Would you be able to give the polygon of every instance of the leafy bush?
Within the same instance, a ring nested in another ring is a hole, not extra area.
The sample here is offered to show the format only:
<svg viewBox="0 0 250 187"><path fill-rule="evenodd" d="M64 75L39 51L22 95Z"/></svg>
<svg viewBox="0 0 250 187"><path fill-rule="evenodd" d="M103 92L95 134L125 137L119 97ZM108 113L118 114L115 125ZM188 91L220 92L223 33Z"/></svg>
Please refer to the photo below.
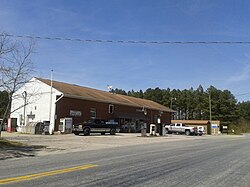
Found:
<svg viewBox="0 0 250 187"><path fill-rule="evenodd" d="M237 132L237 134L240 133L250 133L250 120L249 120L242 118L236 122L230 124L229 127L229 132L233 132L231 131L234 130L236 134Z"/></svg>

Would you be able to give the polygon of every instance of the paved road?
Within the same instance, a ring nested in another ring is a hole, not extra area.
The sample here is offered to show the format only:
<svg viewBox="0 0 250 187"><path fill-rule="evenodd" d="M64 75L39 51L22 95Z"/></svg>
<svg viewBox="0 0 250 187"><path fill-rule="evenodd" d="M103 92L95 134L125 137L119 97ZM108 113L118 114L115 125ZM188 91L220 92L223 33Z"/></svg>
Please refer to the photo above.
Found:
<svg viewBox="0 0 250 187"><path fill-rule="evenodd" d="M202 137L194 140L170 142L166 141L160 144L151 144L140 146L132 146L84 152L51 155L39 157L6 160L0 162L0 184L2 179L15 178L15 182L2 185L11 186L42 186L108 186L205 186L232 186L239 187L243 186L250 187L250 134L243 137L231 137ZM29 181L25 179L35 178L36 175L29 176L35 173L40 177ZM23 176L18 178L16 176Z"/></svg>

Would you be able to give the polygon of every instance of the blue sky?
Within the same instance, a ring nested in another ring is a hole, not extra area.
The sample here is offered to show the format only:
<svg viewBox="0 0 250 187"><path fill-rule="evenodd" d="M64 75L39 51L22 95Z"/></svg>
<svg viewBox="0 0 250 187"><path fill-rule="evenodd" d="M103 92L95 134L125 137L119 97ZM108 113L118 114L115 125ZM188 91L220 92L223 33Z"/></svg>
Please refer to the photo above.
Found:
<svg viewBox="0 0 250 187"><path fill-rule="evenodd" d="M16 35L26 35L88 39L119 40L172 41L250 41L250 1L232 0L156 0L77 0L71 1L53 0L0 0L0 30ZM36 40L36 52L32 57L36 71L34 75L46 78L50 78L50 70L54 69L54 78L59 81L77 84L107 91L107 85L127 90L135 90L159 87L161 88L182 89L196 88L201 84L205 89L211 85L221 89L229 89L239 101L250 100L250 94L244 95L238 95L250 92L250 44L236 45L222 44L218 45L208 44L193 45L187 44L182 45L174 44L128 44L92 43L40 40Z"/></svg>

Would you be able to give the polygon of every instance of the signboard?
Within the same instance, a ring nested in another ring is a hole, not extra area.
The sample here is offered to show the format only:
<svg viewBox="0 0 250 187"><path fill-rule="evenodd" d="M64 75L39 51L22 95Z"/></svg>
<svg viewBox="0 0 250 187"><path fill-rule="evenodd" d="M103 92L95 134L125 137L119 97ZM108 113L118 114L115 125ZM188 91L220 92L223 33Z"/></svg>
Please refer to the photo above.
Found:
<svg viewBox="0 0 250 187"><path fill-rule="evenodd" d="M28 118L33 120L35 118L35 114L28 114L27 116Z"/></svg>
<svg viewBox="0 0 250 187"><path fill-rule="evenodd" d="M216 129L214 128L218 128L218 125L216 124L211 124L211 128Z"/></svg>
<svg viewBox="0 0 250 187"><path fill-rule="evenodd" d="M81 111L70 110L70 116L82 116L82 115Z"/></svg>

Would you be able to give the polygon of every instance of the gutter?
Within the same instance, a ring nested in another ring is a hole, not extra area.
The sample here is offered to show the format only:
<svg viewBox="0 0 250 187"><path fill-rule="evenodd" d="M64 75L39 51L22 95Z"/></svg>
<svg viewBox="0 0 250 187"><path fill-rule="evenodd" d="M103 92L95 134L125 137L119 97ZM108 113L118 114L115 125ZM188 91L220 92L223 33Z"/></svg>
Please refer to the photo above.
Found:
<svg viewBox="0 0 250 187"><path fill-rule="evenodd" d="M64 96L63 92L60 97L55 101L55 104L64 97Z"/></svg>

